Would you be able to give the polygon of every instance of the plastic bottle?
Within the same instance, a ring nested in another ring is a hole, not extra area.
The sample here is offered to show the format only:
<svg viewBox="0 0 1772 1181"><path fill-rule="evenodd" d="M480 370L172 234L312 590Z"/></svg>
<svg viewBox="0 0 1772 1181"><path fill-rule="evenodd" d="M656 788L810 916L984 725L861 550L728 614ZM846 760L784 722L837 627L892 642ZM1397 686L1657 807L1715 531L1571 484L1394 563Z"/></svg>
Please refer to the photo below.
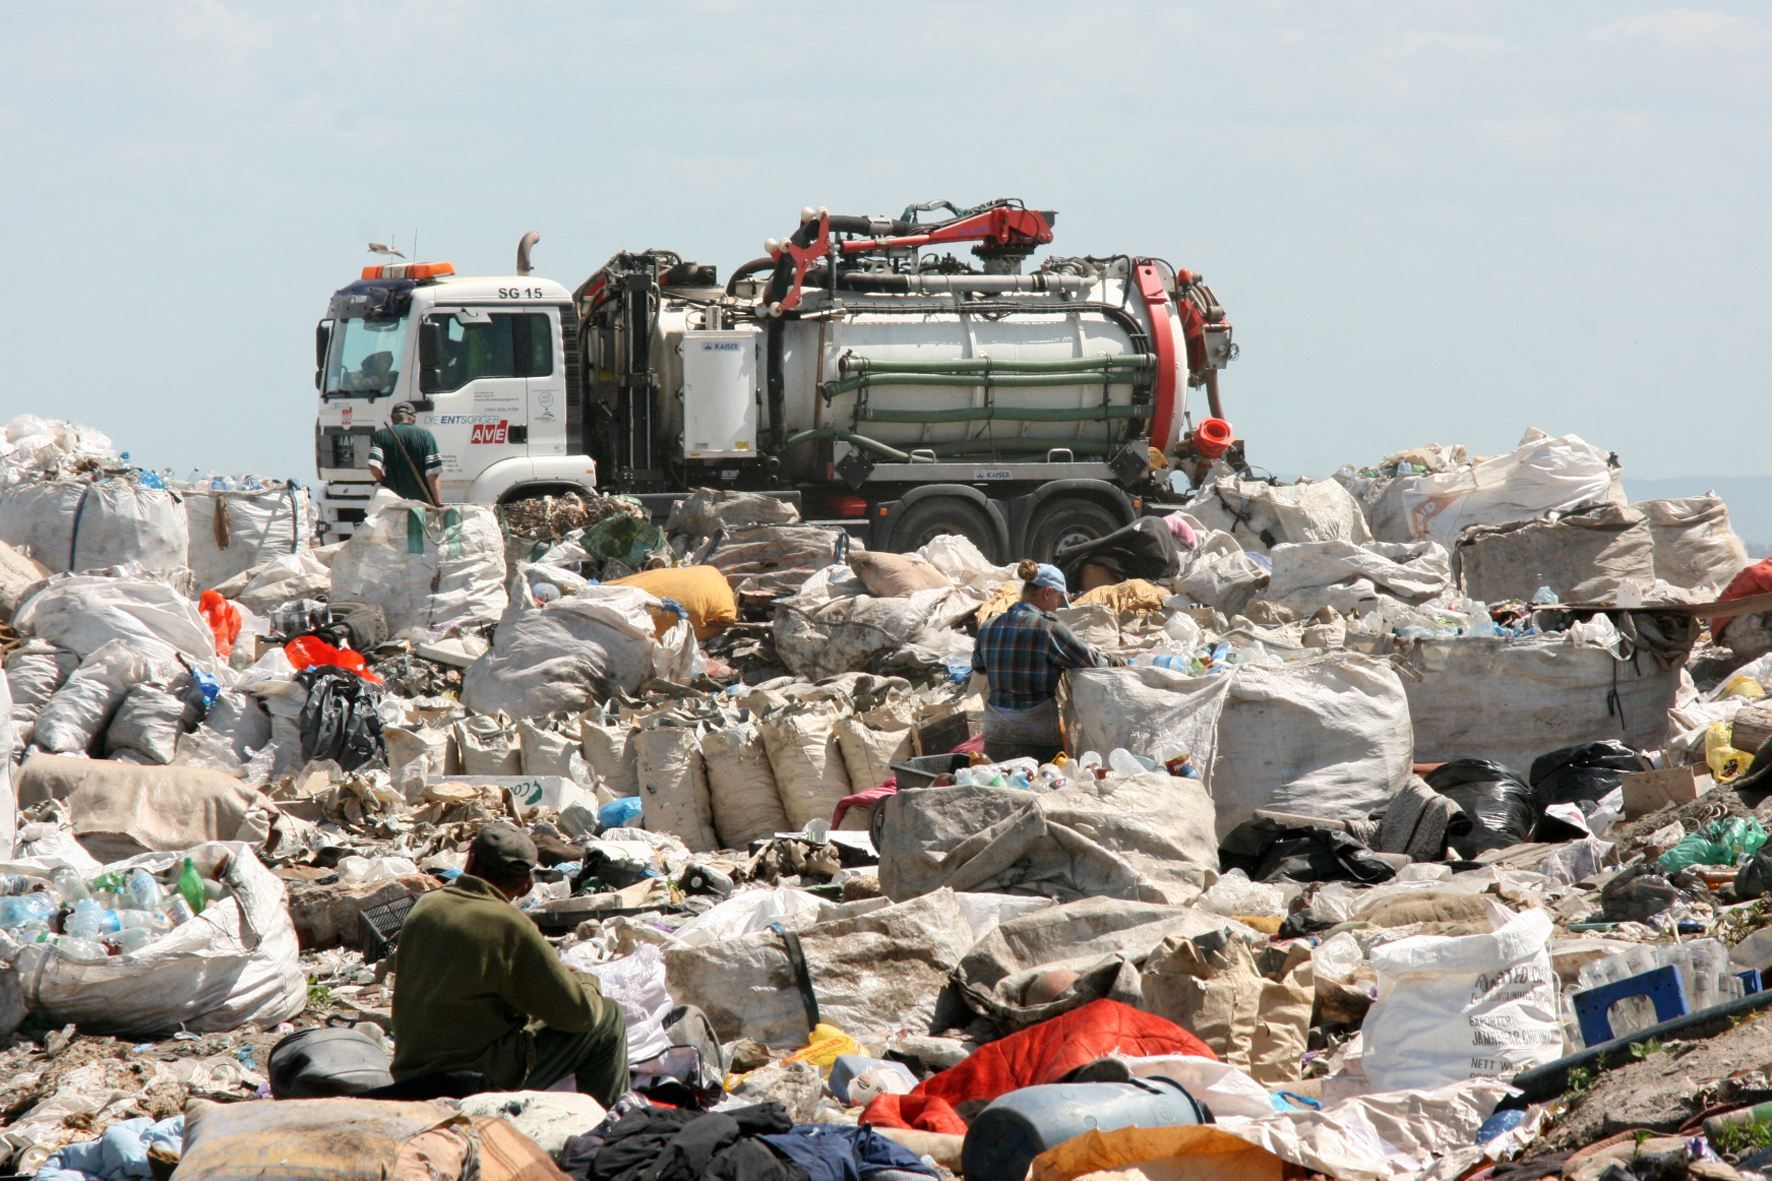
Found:
<svg viewBox="0 0 1772 1181"><path fill-rule="evenodd" d="M203 879L196 869L191 858L187 857L184 861L183 869L177 883L177 890L189 907L193 915L200 915L207 904L207 893Z"/></svg>
<svg viewBox="0 0 1772 1181"><path fill-rule="evenodd" d="M1163 632L1166 639L1175 649L1192 654L1200 645L1200 626L1189 616L1179 612L1171 615L1164 625Z"/></svg>
<svg viewBox="0 0 1772 1181"><path fill-rule="evenodd" d="M167 909L167 916L175 927L190 921L195 917L195 912L183 896L179 894L175 894L169 903Z"/></svg>
<svg viewBox="0 0 1772 1181"><path fill-rule="evenodd" d="M93 899L85 899L76 903L65 925L66 934L78 940L96 942L103 935L115 932L120 928L117 912L106 909Z"/></svg>
<svg viewBox="0 0 1772 1181"><path fill-rule="evenodd" d="M46 923L55 913L58 907L53 896L45 892L34 892L0 899L0 929L16 930L34 923Z"/></svg>
<svg viewBox="0 0 1772 1181"><path fill-rule="evenodd" d="M158 884L146 870L138 867L130 871L125 886L124 895L127 905L137 910L150 912L159 910L162 904L162 893Z"/></svg>
<svg viewBox="0 0 1772 1181"><path fill-rule="evenodd" d="M108 959L108 953L101 943L69 935L51 936L48 941L61 954L67 958L83 962L96 962Z"/></svg>
<svg viewBox="0 0 1772 1181"><path fill-rule="evenodd" d="M51 879L64 900L68 902L77 902L91 897L90 893L79 874L69 867L61 866L52 871Z"/></svg>
<svg viewBox="0 0 1772 1181"><path fill-rule="evenodd" d="M29 892L32 884L30 879L22 875L11 873L0 873L0 896L13 896L22 895Z"/></svg>
<svg viewBox="0 0 1772 1181"><path fill-rule="evenodd" d="M1136 755L1124 748L1117 748L1110 751L1107 760L1107 765L1114 774L1128 776L1140 774L1148 769Z"/></svg>

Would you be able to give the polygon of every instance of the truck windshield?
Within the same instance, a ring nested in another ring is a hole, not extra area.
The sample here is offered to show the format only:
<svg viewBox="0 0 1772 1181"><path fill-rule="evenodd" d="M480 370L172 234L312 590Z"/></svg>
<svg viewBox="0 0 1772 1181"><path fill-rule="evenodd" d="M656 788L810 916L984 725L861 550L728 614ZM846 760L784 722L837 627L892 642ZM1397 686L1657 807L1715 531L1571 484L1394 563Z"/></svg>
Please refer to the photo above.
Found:
<svg viewBox="0 0 1772 1181"><path fill-rule="evenodd" d="M372 399L391 395L395 389L406 336L407 318L369 320L353 318L338 320L332 335L325 373L325 392L328 397L337 395L358 396Z"/></svg>

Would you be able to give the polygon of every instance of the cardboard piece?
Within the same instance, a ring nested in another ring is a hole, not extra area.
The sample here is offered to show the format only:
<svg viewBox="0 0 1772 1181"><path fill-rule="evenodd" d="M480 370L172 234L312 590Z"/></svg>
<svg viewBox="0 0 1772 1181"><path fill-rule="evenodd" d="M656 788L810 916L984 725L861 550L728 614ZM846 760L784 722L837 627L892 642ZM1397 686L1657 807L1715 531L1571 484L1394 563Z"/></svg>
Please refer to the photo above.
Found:
<svg viewBox="0 0 1772 1181"><path fill-rule="evenodd" d="M1627 819L1635 819L1669 804L1679 804L1695 800L1701 793L1700 778L1695 767L1687 766L1624 774L1621 781L1624 805L1624 814Z"/></svg>

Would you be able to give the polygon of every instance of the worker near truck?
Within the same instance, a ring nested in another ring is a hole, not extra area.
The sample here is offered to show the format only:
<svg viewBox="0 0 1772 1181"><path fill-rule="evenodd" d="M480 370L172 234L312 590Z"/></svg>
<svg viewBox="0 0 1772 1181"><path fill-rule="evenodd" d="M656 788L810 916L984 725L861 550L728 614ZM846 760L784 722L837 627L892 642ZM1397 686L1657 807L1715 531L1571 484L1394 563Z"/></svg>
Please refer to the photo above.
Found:
<svg viewBox="0 0 1772 1181"><path fill-rule="evenodd" d="M986 675L989 687L984 724L985 754L995 762L1029 756L1042 763L1049 762L1062 750L1056 695L1060 677L1066 669L1108 666L1112 661L1077 638L1053 613L1068 604L1067 582L1058 567L1023 559L1015 572L1024 583L1020 600L980 629L974 650L973 669Z"/></svg>
<svg viewBox="0 0 1772 1181"><path fill-rule="evenodd" d="M375 431L372 435L368 459L369 470L376 482L403 499L420 501L433 505L441 505L440 476L442 461L439 446L432 432L416 424L416 410L412 402L396 403L391 412L391 423Z"/></svg>
<svg viewBox="0 0 1772 1181"><path fill-rule="evenodd" d="M609 1107L629 1088L626 1025L620 1005L603 997L595 978L570 972L530 918L515 908L514 901L530 891L538 858L535 843L517 827L501 822L484 827L473 840L464 870L452 885L425 895L415 904L401 930L396 952L392 1021L395 1051L391 1074L398 1081L451 1072L478 1072L493 1090L546 1090L571 1074L577 1089Z"/></svg>

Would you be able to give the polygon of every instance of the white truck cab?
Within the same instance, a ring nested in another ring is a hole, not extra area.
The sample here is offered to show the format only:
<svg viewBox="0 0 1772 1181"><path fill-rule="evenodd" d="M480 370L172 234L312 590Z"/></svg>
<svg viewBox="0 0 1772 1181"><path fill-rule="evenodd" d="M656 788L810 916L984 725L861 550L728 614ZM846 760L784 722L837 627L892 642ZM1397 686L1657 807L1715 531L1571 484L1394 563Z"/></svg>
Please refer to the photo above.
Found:
<svg viewBox="0 0 1772 1181"><path fill-rule="evenodd" d="M586 453L581 399L577 396L578 325L571 294L559 283L533 276L457 277L447 262L364 267L362 279L336 292L317 331L315 381L319 396L316 436L322 540L336 541L353 533L375 488L367 464L372 433L389 422L391 407L404 400L415 404L418 424L435 435L443 462L440 485L444 502L495 503L519 496L596 488L596 466Z"/></svg>

